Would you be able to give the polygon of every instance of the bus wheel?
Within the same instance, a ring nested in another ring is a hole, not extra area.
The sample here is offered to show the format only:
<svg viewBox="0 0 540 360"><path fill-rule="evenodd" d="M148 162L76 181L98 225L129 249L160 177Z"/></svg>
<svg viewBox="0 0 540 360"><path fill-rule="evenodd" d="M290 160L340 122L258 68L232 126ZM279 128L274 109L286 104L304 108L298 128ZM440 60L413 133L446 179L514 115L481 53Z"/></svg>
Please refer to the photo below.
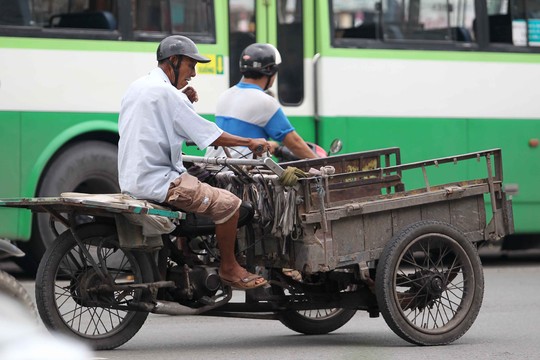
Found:
<svg viewBox="0 0 540 360"><path fill-rule="evenodd" d="M36 197L57 196L64 192L99 193L119 193L117 165L117 145L102 141L82 141L65 147L59 151L47 166L41 178ZM46 249L60 233L64 231L65 227L56 222L55 227L57 234L51 229L49 213L36 213L33 219L31 241L19 244L22 250L26 253L25 257L17 258L17 264L28 274L35 274L40 260ZM77 221L84 223L93 220L87 216L80 216Z"/></svg>

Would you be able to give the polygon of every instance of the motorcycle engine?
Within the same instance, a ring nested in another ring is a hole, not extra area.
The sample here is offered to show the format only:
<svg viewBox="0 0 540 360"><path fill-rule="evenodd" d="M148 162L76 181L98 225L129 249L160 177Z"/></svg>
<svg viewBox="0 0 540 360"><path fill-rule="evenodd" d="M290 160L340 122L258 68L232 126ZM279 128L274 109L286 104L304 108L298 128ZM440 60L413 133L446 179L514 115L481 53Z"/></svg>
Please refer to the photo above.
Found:
<svg viewBox="0 0 540 360"><path fill-rule="evenodd" d="M195 302L200 302L204 304L210 298L214 296L221 287L221 281L218 272L218 268L204 265L198 265L191 267L187 265L182 266L174 266L168 270L167 280L174 281L177 286L170 292L174 300L181 303L185 303L192 306Z"/></svg>

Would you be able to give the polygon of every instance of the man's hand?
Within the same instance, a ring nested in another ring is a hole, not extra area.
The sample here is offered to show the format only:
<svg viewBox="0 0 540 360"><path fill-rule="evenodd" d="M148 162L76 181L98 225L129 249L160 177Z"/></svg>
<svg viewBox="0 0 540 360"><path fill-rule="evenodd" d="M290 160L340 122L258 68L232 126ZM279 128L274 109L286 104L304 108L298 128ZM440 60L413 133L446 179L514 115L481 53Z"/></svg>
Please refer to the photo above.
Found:
<svg viewBox="0 0 540 360"><path fill-rule="evenodd" d="M270 145L266 139L262 138L247 138L241 137L227 133L228 132L224 132L210 145L217 146L224 146L228 147L233 146L245 146L249 148L252 153L258 156L263 154L270 149Z"/></svg>
<svg viewBox="0 0 540 360"><path fill-rule="evenodd" d="M248 147L255 155L259 156L261 155L270 149L270 145L266 139L262 138L257 138L255 139L250 139L250 141Z"/></svg>
<svg viewBox="0 0 540 360"><path fill-rule="evenodd" d="M189 86L183 90L183 91L191 102L193 103L198 101L198 96L197 92L193 87Z"/></svg>
<svg viewBox="0 0 540 360"><path fill-rule="evenodd" d="M270 154L274 154L275 150L279 147L279 143L274 141L268 141L270 148L269 150Z"/></svg>

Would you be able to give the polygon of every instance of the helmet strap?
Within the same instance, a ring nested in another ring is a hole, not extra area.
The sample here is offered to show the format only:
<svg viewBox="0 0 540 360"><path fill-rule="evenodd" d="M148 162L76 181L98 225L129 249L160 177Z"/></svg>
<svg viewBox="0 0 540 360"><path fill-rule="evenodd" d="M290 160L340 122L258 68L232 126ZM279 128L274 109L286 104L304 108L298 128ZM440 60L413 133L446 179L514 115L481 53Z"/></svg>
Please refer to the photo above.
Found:
<svg viewBox="0 0 540 360"><path fill-rule="evenodd" d="M179 78L179 71L181 63L181 57L179 57L179 61L177 65L178 66L174 66L169 57L167 60L168 64L170 65L174 73L175 77L173 85L176 89L177 87L177 86Z"/></svg>
<svg viewBox="0 0 540 360"><path fill-rule="evenodd" d="M273 76L272 74L271 76L267 76L267 79L266 84L263 90L266 90L264 91L268 90L270 83L271 79Z"/></svg>

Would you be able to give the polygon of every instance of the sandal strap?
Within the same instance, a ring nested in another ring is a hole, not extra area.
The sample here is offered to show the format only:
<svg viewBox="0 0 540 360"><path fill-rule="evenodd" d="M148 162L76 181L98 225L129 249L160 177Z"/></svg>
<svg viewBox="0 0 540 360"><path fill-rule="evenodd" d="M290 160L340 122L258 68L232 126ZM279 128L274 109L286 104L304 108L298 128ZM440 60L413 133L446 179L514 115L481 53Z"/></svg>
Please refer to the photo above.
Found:
<svg viewBox="0 0 540 360"><path fill-rule="evenodd" d="M262 279L263 277L259 275L255 274L251 274L248 276L240 279L240 281L244 283L248 283L252 281L254 281L258 279Z"/></svg>

